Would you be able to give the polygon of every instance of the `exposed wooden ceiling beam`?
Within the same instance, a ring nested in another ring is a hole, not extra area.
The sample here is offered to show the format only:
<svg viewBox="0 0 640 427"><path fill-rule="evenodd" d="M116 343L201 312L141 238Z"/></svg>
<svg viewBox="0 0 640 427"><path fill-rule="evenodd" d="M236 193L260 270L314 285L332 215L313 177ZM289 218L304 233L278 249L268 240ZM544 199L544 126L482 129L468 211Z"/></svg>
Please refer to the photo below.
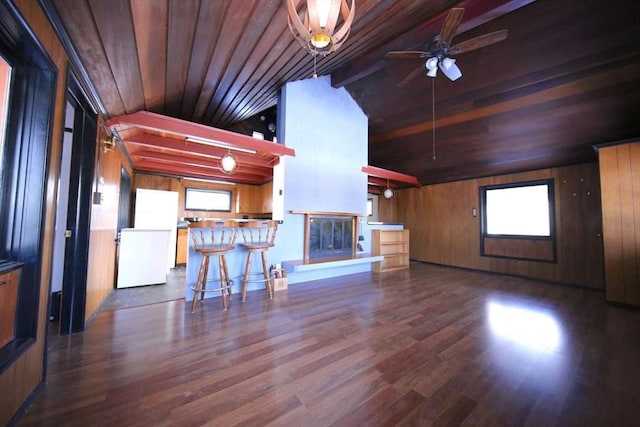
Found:
<svg viewBox="0 0 640 427"><path fill-rule="evenodd" d="M363 166L362 171L371 177L380 178L386 180L407 183L415 186L420 187L420 183L416 177L409 175L372 166Z"/></svg>
<svg viewBox="0 0 640 427"><path fill-rule="evenodd" d="M256 151L260 153L266 153L280 156L284 155L295 156L295 150L282 144L261 140L248 136L192 122L145 111L139 111L132 114L115 117L105 122L106 127L117 130L135 127L176 135L185 138L194 138L223 143L234 147Z"/></svg>
<svg viewBox="0 0 640 427"><path fill-rule="evenodd" d="M172 138L144 133L139 133L126 138L125 142L127 146L128 151L132 151L137 147L144 147L161 151L167 151L175 153L186 153L200 156L206 158L218 159L228 152L227 149L189 142ZM279 162L277 158L246 154L245 153L233 152L239 163L257 165L255 166L272 167Z"/></svg>

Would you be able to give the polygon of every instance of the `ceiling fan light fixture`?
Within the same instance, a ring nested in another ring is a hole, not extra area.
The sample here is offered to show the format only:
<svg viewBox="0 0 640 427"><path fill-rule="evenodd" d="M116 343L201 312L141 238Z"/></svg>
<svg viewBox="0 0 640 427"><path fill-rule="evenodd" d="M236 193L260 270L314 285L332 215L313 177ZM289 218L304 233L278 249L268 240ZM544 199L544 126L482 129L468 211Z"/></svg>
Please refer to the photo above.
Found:
<svg viewBox="0 0 640 427"><path fill-rule="evenodd" d="M348 38L355 13L355 0L286 0L288 13L288 24L292 33L305 49L313 55L320 55L325 56L339 48Z"/></svg>
<svg viewBox="0 0 640 427"><path fill-rule="evenodd" d="M231 174L236 171L238 163L236 158L230 151L224 155L223 155L220 161L221 169L224 173Z"/></svg>
<svg viewBox="0 0 640 427"><path fill-rule="evenodd" d="M436 77L438 68L438 58L434 57L431 57L426 61L425 66L427 70L427 76L434 78Z"/></svg>
<svg viewBox="0 0 640 427"><path fill-rule="evenodd" d="M455 64L456 60L451 58L446 57L439 64L442 71L450 80L454 81L461 77L462 73L458 66Z"/></svg>

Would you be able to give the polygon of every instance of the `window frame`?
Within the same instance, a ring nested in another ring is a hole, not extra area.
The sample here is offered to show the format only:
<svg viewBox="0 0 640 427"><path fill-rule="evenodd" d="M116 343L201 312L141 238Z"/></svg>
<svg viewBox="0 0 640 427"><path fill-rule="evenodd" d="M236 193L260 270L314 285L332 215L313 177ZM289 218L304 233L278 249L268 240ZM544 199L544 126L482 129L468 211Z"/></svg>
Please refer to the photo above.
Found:
<svg viewBox="0 0 640 427"><path fill-rule="evenodd" d="M554 178L549 178L537 180L523 181L488 185L479 187L480 207L480 248L481 256L517 259L541 261L544 262L557 262L555 206L555 182ZM499 189L508 189L537 186L546 184L548 191L548 206L549 236L529 235L497 234L489 234L487 231L487 191ZM486 241L500 241L498 240L510 241L514 244L518 244L517 241L521 241L523 245L531 244L536 242L549 245L551 246L551 255L547 257L542 257L535 255L497 255L487 250L486 245Z"/></svg>
<svg viewBox="0 0 640 427"><path fill-rule="evenodd" d="M185 196L184 201L185 211L196 211L219 212L223 212L230 213L232 210L233 195L232 191L228 190L216 189L209 189L194 187L185 187ZM208 193L223 194L228 197L228 209L212 209L200 206L189 206L188 201L189 197L188 196L190 191L204 193Z"/></svg>

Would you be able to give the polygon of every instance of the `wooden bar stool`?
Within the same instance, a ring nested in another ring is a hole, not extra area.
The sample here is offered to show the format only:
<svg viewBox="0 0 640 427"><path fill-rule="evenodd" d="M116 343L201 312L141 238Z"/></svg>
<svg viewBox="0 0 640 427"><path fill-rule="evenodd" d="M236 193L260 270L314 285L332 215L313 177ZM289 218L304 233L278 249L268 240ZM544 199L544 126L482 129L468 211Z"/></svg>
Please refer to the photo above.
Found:
<svg viewBox="0 0 640 427"><path fill-rule="evenodd" d="M192 313L195 312L198 296L202 301L205 292L216 291L220 291L221 293L224 311L226 311L228 306L227 299L227 293L230 301L232 293L231 289L233 282L229 277L226 259L226 254L234 248L235 239L237 234L237 224L235 221L207 220L190 223L189 227L195 251L201 255L202 259L199 270L197 280L193 287L194 295L192 305ZM208 280L209 260L211 256L218 256L219 279L214 279ZM207 282L219 283L219 286L211 289L207 289Z"/></svg>
<svg viewBox="0 0 640 427"><path fill-rule="evenodd" d="M244 242L244 246L248 253L244 274L242 285L242 301L245 301L248 283L253 282L264 282L269 294L269 298L273 299L273 287L268 268L266 253L269 248L274 246L277 229L277 222L268 220L267 221L255 220L246 222L240 223L240 228ZM253 254L258 252L261 254L262 266L262 272L255 273L251 274L251 266ZM264 279L249 280L250 275L262 275Z"/></svg>

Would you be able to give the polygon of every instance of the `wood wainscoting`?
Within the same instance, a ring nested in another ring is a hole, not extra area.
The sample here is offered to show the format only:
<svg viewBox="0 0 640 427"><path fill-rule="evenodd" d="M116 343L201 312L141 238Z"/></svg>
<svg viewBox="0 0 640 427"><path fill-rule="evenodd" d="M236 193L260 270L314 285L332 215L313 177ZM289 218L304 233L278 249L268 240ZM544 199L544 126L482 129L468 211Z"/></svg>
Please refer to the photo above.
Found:
<svg viewBox="0 0 640 427"><path fill-rule="evenodd" d="M412 232L410 251L412 259L439 264L502 273L600 289L604 288L604 278L602 236L602 220L598 163L588 163L578 165L425 186L421 188L398 190L392 200L379 200L380 221L401 223ZM480 228L481 224L479 187L484 186L537 180L553 178L555 182L555 206L557 263L480 256Z"/></svg>

